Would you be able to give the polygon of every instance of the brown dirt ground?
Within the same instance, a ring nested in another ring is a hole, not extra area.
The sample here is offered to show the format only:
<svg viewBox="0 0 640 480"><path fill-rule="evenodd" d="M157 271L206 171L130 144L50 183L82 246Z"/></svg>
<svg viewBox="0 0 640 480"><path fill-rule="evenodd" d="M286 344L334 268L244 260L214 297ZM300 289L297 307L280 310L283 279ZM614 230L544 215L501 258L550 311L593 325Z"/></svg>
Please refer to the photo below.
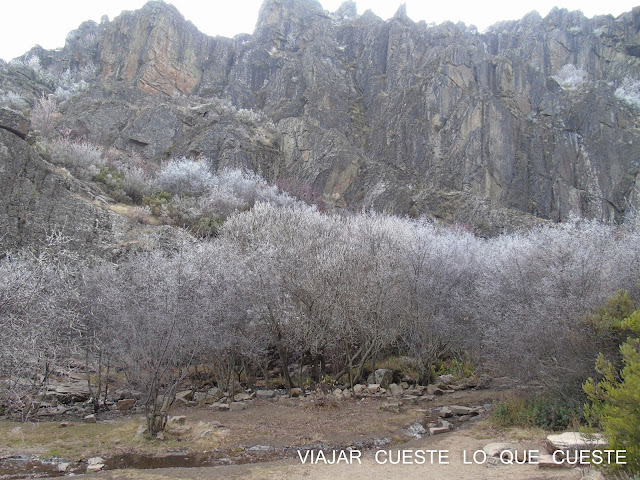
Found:
<svg viewBox="0 0 640 480"><path fill-rule="evenodd" d="M469 421L456 430L446 434L409 441L402 433L403 429L425 415L425 409L445 404L480 405L491 403L514 392L490 389L460 391L417 405L409 405L399 414L381 410L380 405L387 399L367 398L360 401L325 402L325 406L316 406L309 399L252 400L246 410L238 412L219 412L207 407L181 408L171 413L188 417L186 425L169 430L166 442L152 441L143 449L119 439L114 446L104 441L94 451L86 437L84 455L99 454L108 456L115 451L140 451L158 453L179 447L180 451L202 451L208 448L222 449L231 452L254 445L268 445L276 448L309 444L320 442L340 448L377 438L390 437L393 443L379 448L386 450L449 450L449 464L380 465L374 458L375 450L363 450L362 465L303 465L297 457L252 464L190 468L171 468L155 470L117 470L101 472L98 477L105 480L226 479L310 479L355 480L423 478L443 480L508 478L512 480L573 479L585 478L585 471L564 468L548 470L532 465L467 465L462 462L463 451L468 457L488 443L507 441L519 449L537 449L544 452L543 440L546 434L541 431L495 430L488 421L482 419ZM25 443L5 443L0 438L0 454L9 454L46 452L50 447L41 434L37 439L45 444L25 449ZM118 428L135 420L142 425L143 417L139 415L104 422ZM216 425L215 434L202 439L202 433L209 425ZM90 478L81 474L75 478ZM12 425L4 424L6 430Z"/></svg>

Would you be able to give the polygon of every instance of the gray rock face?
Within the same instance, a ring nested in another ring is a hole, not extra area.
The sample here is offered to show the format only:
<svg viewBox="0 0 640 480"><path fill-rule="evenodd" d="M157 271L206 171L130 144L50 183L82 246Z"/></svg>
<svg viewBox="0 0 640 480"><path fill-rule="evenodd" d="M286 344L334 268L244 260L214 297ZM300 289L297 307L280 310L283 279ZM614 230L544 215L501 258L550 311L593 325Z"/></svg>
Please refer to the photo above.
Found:
<svg viewBox="0 0 640 480"><path fill-rule="evenodd" d="M638 108L640 60L639 8L618 17L604 16L588 19L578 12L554 9L545 19L531 13L519 21L497 23L482 35L475 28L449 22L436 26L413 22L402 9L386 22L367 11L359 17L350 1L331 15L316 0L265 0L254 34L229 39L205 36L168 4L151 2L137 12L124 13L111 22L86 23L69 35L65 48L58 52L39 52L42 64L60 69L95 62L104 86L113 81L121 86L107 91L95 90L66 101L63 122L102 144L137 151L149 158L200 154L212 157L213 166L243 166L257 170L270 180L294 176L320 189L329 207L370 208L470 223L488 233L510 226L530 224L534 218L564 219L573 214L622 222L628 211L627 201L640 184L637 146L640 139ZM143 98L122 85L156 95ZM200 107L184 100L186 94L197 96Z"/></svg>
<svg viewBox="0 0 640 480"><path fill-rule="evenodd" d="M180 233L174 229L165 227L142 231L139 225L124 216L117 214L109 209L110 202L98 188L91 184L79 181L62 169L54 167L41 157L34 148L16 134L0 127L0 223L2 230L0 245L4 249L14 249L25 245L38 246L52 231L57 230L70 239L69 247L82 252L112 258L140 245L159 245L165 242L176 242Z"/></svg>

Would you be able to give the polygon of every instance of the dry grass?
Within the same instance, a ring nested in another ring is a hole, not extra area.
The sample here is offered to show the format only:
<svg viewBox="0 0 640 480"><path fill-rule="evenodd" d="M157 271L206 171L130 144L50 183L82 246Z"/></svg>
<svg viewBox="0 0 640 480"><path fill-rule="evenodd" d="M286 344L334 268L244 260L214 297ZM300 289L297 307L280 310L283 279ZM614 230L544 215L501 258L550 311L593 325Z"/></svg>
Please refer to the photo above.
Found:
<svg viewBox="0 0 640 480"><path fill-rule="evenodd" d="M138 416L131 418L100 422L96 424L88 424L73 422L64 428L57 422L23 423L0 421L0 452L11 453L30 453L48 457L60 457L72 460L98 455L111 456L118 453L135 452L154 455L164 453L169 450L201 451L218 447L226 434L225 430L204 422L167 428L164 441L150 439L136 432L146 423L144 417Z"/></svg>

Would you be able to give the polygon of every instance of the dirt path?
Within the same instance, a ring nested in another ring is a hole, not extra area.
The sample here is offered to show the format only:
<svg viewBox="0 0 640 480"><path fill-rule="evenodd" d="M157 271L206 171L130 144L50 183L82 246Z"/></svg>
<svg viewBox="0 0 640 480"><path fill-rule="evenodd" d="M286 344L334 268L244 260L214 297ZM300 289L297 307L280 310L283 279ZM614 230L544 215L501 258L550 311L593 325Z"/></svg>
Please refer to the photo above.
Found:
<svg viewBox="0 0 640 480"><path fill-rule="evenodd" d="M573 479L590 478L591 473L579 470L563 468L551 469L541 469L534 465L471 465L463 464L462 457L464 451L470 456L489 442L507 440L503 437L482 438L486 433L483 428L473 428L413 441L391 448L395 453L395 449L412 450L449 450L449 464L405 465L385 465L377 463L374 457L375 451L364 452L361 464L341 465L302 465L298 459L256 464L200 468L149 470L124 470L101 473L100 478L106 480L139 480L192 479L205 480L214 479L273 480L294 479L317 480L371 480L375 479L404 480L416 478L439 480L456 480L505 479L514 480ZM510 441L521 448L542 448L541 442Z"/></svg>
<svg viewBox="0 0 640 480"><path fill-rule="evenodd" d="M131 415L120 418L100 420L96 425L73 423L61 429L57 423L24 424L0 423L0 453L12 455L29 452L43 456L59 450L61 457L78 459L96 455L108 457L128 452L160 455L218 451L235 460L255 446L274 449L264 459L283 458L278 452L288 452L289 458L259 463L186 468L108 470L100 473L99 478L107 480L222 479L272 480L289 479L373 480L377 479L406 480L415 478L440 480L479 479L494 479L524 480L593 478L592 471L587 478L584 471L563 468L541 469L536 465L506 465L496 461L477 464L471 462L474 453L492 442L505 442L519 451L536 450L543 452L545 433L541 431L502 431L494 429L488 421L477 417L457 425L457 429L447 433L407 441L406 426L425 418L427 410L444 405L488 405L516 391L498 389L457 391L416 405L407 405L400 413L383 408L386 398L367 398L357 401L324 402L320 407L307 399L280 398L272 400L252 400L244 411L222 412L206 407L177 409L174 414L185 416L186 424L169 428L165 440L146 440L135 432L145 421L141 415ZM347 464L343 461L336 465L302 463L292 445L322 445L323 449L366 445L371 446L371 439L387 438L388 443L375 449L362 449L361 463ZM427 453L427 463L393 464L383 463L389 456L382 451L390 451L395 462L400 449L415 458L418 451L439 451L448 458L439 463L437 455L432 464ZM95 475L77 475L76 478L96 478Z"/></svg>

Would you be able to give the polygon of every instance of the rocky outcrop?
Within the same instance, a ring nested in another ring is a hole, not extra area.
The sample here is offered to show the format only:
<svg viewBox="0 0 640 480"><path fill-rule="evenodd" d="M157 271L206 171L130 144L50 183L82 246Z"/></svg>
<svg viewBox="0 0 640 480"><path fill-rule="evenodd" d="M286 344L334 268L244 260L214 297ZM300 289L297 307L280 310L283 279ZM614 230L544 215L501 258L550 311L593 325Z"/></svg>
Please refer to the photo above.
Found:
<svg viewBox="0 0 640 480"><path fill-rule="evenodd" d="M561 220L572 214L622 222L628 211L628 201L639 184L640 163L638 159L640 90L640 8L616 18L605 16L588 19L578 12L555 9L544 19L534 12L517 21L499 23L483 34L463 24L445 23L437 26L413 22L402 8L387 22L368 12L358 16L351 1L329 14L314 0L265 0L254 34L228 39L203 35L170 5L152 1L137 12L126 12L110 22L86 23L70 35L62 51L42 53L42 64L51 68L78 67L91 60L98 66L101 81L119 82L156 95L160 100L141 103L126 87L113 95L72 97L65 109L65 123L82 126L90 137L106 145L140 151L145 157L162 159L175 154L212 156L214 166L243 165L260 171L272 180L286 175L302 179L322 191L326 202L335 208L372 208L401 214L420 215L470 223L487 230L531 222L533 217ZM260 117L241 124L237 111ZM185 94L199 100L200 108L185 100ZM220 110L229 101L234 112Z"/></svg>
<svg viewBox="0 0 640 480"><path fill-rule="evenodd" d="M0 125L0 224L2 228L0 235L0 247L3 251L27 246L37 249L50 234L57 230L70 239L69 247L89 255L97 255L113 259L132 249L145 248L167 244L176 244L181 233L174 228L142 226L126 217L115 213L108 208L111 203L97 187L74 178L63 169L54 167L41 157L37 150L22 139L19 131L15 133L5 126L4 116L0 116L3 121Z"/></svg>

